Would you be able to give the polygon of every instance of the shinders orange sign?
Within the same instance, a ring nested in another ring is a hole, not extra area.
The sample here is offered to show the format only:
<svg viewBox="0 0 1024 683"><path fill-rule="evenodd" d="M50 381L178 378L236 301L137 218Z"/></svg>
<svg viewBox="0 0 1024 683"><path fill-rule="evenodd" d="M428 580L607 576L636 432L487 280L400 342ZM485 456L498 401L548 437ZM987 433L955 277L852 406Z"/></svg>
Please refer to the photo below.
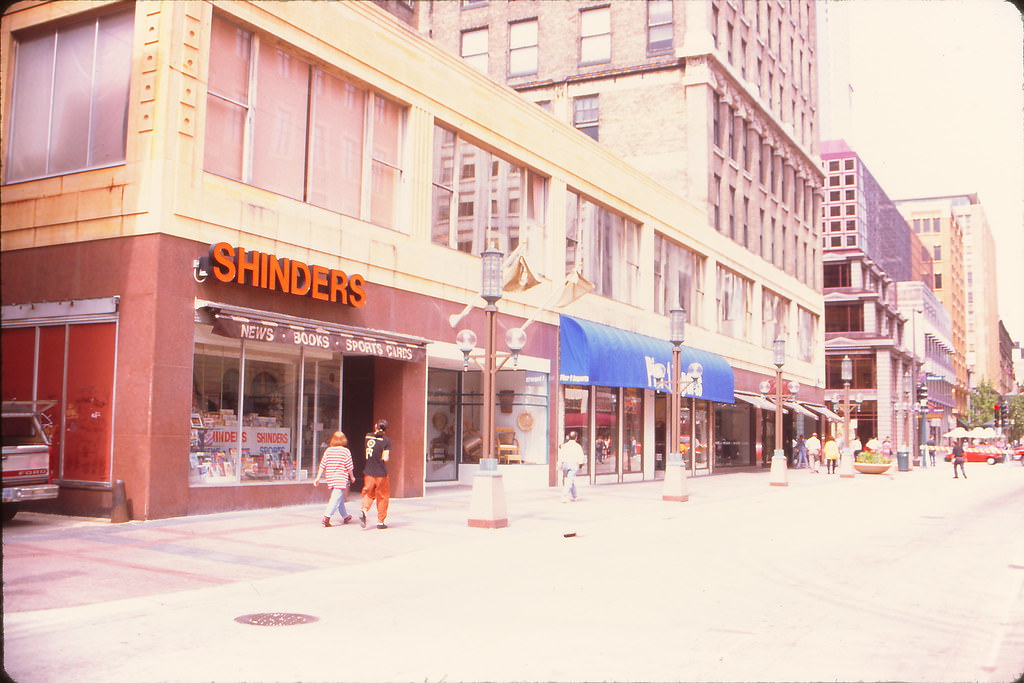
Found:
<svg viewBox="0 0 1024 683"><path fill-rule="evenodd" d="M286 258L278 258L274 255L257 251L250 251L221 242L210 246L210 258L212 273L217 280L227 283L235 282L262 288L360 308L366 304L365 280L361 274L347 274L341 271Z"/></svg>

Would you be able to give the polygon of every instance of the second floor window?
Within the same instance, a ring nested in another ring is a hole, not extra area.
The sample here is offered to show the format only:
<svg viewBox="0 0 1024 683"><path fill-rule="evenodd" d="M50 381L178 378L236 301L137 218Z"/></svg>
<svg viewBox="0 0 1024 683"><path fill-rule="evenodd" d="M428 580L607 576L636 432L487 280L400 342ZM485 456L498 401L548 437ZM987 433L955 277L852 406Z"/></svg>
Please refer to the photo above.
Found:
<svg viewBox="0 0 1024 683"><path fill-rule="evenodd" d="M336 75L307 63L282 47L263 42L259 36L215 15L212 27L204 170L335 211L393 228L402 174L400 155L404 110L401 106Z"/></svg>
<svg viewBox="0 0 1024 683"><path fill-rule="evenodd" d="M515 76L532 75L538 72L539 51L538 44L538 24L537 19L509 24L509 76Z"/></svg>
<svg viewBox="0 0 1024 683"><path fill-rule="evenodd" d="M772 348L775 339L780 337L787 338L787 323L790 304L788 300L767 289L762 289L762 345L766 348Z"/></svg>
<svg viewBox="0 0 1024 683"><path fill-rule="evenodd" d="M717 292L718 332L737 339L748 340L750 301L753 282L726 268L718 265L717 274Z"/></svg>
<svg viewBox="0 0 1024 683"><path fill-rule="evenodd" d="M579 63L583 65L603 63L611 60L611 41L610 6L580 11L580 48Z"/></svg>
<svg viewBox="0 0 1024 683"><path fill-rule="evenodd" d="M638 289L640 276L639 251L640 228L638 224L593 202L587 198L570 191L567 195L566 214L566 273L580 265L584 277L595 285L595 293L626 303L636 304L639 293Z"/></svg>
<svg viewBox="0 0 1024 683"><path fill-rule="evenodd" d="M676 306L687 310L687 323L700 325L703 302L703 287L704 257L660 234L655 234L654 280L654 301L655 313L666 314Z"/></svg>
<svg viewBox="0 0 1024 683"><path fill-rule="evenodd" d="M81 22L16 38L6 173L7 183L124 163L126 156L127 123L132 57L134 11L130 10L106 14Z"/></svg>
<svg viewBox="0 0 1024 683"><path fill-rule="evenodd" d="M469 254L478 255L493 242L507 255L521 245L531 267L542 275L544 271L544 218L546 211L546 182L544 178L521 165L505 160L460 137L457 133L440 126L434 126L432 221L431 239L433 243L454 248Z"/></svg>
<svg viewBox="0 0 1024 683"><path fill-rule="evenodd" d="M592 96L576 97L573 101L573 108L574 126L581 131L596 141L599 140L599 104L598 95L590 95Z"/></svg>

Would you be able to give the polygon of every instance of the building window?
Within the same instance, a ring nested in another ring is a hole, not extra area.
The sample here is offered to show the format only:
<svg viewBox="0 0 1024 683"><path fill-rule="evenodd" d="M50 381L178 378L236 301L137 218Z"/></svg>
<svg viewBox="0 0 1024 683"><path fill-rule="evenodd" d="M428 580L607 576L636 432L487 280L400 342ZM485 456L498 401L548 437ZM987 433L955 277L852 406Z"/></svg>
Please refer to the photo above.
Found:
<svg viewBox="0 0 1024 683"><path fill-rule="evenodd" d="M717 266L717 276L716 305L718 316L718 332L737 339L748 340L750 301L753 282L726 268Z"/></svg>
<svg viewBox="0 0 1024 683"><path fill-rule="evenodd" d="M127 124L134 23L133 5L128 10L94 17L88 21L65 25L16 39L6 173L7 183L125 163L126 154Z"/></svg>
<svg viewBox="0 0 1024 683"><path fill-rule="evenodd" d="M580 11L580 64L584 65L608 62L611 58L611 42L610 7L602 7Z"/></svg>
<svg viewBox="0 0 1024 683"><path fill-rule="evenodd" d="M460 55L466 63L484 73L488 73L488 44L489 30L486 27L463 31L461 35Z"/></svg>
<svg viewBox="0 0 1024 683"><path fill-rule="evenodd" d="M205 163L207 171L335 211L369 219L381 225L393 226L402 174L400 154L404 109L395 103L303 61L279 47L260 43L259 37L215 15L212 28ZM259 55L251 69L254 53Z"/></svg>
<svg viewBox="0 0 1024 683"><path fill-rule="evenodd" d="M798 306L797 334L798 356L799 360L809 362L813 360L813 354L816 337L816 329L818 321L818 316L803 308Z"/></svg>
<svg viewBox="0 0 1024 683"><path fill-rule="evenodd" d="M775 338L787 338L787 325L790 301L767 289L762 289L762 346L766 348L772 348Z"/></svg>
<svg viewBox="0 0 1024 683"><path fill-rule="evenodd" d="M535 18L510 24L509 29L509 77L537 74L538 69L538 59L539 55L538 40L538 22Z"/></svg>
<svg viewBox="0 0 1024 683"><path fill-rule="evenodd" d="M667 314L669 310L678 306L687 311L687 323L701 325L700 314L703 304L703 293L701 285L703 281L704 258L691 250L674 242L660 234L655 234L654 281L654 299L655 311L660 314Z"/></svg>
<svg viewBox="0 0 1024 683"><path fill-rule="evenodd" d="M713 213L713 226L717 231L721 231L721 216L720 195L721 177L717 174L712 177L712 184L710 191Z"/></svg>
<svg viewBox="0 0 1024 683"><path fill-rule="evenodd" d="M574 121L574 125L576 128L596 141L599 140L599 102L598 95L588 95L590 96L577 97L573 99Z"/></svg>
<svg viewBox="0 0 1024 683"><path fill-rule="evenodd" d="M546 212L546 180L521 165L501 158L459 137L457 133L435 125L432 182L432 219L431 242L477 256L486 248L488 238L498 240L498 248L508 255L522 244L524 255L536 272L543 273L543 218ZM477 173L476 169L490 169L490 173ZM456 168L461 169L456 180L454 172ZM477 208L482 197L486 203Z"/></svg>
<svg viewBox="0 0 1024 683"><path fill-rule="evenodd" d="M942 261L942 249L941 245L937 244L933 246L933 261Z"/></svg>
<svg viewBox="0 0 1024 683"><path fill-rule="evenodd" d="M827 263L823 265L823 288L840 288L852 286L850 263Z"/></svg>
<svg viewBox="0 0 1024 683"><path fill-rule="evenodd" d="M942 273L935 273L933 281L934 283L934 290L940 290L943 288L942 277Z"/></svg>
<svg viewBox="0 0 1024 683"><path fill-rule="evenodd" d="M647 51L649 55L662 53L673 50L672 0L647 0Z"/></svg>
<svg viewBox="0 0 1024 683"><path fill-rule="evenodd" d="M849 304L831 304L825 308L825 319L826 333L835 332L847 332L864 331L863 306L859 302Z"/></svg>
<svg viewBox="0 0 1024 683"><path fill-rule="evenodd" d="M585 278L595 285L594 293L629 304L636 304L639 296L640 267L639 258L640 229L637 223L598 205L584 196L571 191L567 193L566 218L566 273L580 267Z"/></svg>

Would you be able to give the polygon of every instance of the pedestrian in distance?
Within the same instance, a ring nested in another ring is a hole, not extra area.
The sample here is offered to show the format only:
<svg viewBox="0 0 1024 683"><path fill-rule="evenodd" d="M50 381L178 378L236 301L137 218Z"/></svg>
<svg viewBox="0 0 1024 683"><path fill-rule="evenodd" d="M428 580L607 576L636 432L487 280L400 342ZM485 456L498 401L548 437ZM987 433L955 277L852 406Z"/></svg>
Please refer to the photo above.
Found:
<svg viewBox="0 0 1024 683"><path fill-rule="evenodd" d="M823 456L826 462L827 474L835 473L837 464L839 457L839 448L834 439L830 438L825 443Z"/></svg>
<svg viewBox="0 0 1024 683"><path fill-rule="evenodd" d="M806 440L805 445L810 464L811 473L819 473L821 449L822 444L818 437L817 433L812 433L812 436Z"/></svg>
<svg viewBox="0 0 1024 683"><path fill-rule="evenodd" d="M886 436L882 442L881 449L881 453L883 457L886 461L890 461L892 457L893 450L890 436Z"/></svg>
<svg viewBox="0 0 1024 683"><path fill-rule="evenodd" d="M335 512L339 512L343 519L343 524L347 524L352 520L352 516L348 514L345 505L345 498L348 486L354 480L352 455L347 446L348 442L345 434L337 430L331 437L329 445L325 450L319 466L317 474L313 482L314 487L318 485L322 477L326 480L330 493L330 497L323 515L322 526L331 527L331 518Z"/></svg>
<svg viewBox="0 0 1024 683"><path fill-rule="evenodd" d="M966 474L964 468L964 463L965 461L962 440L957 439L952 451L952 458L954 473L954 478L959 478L957 474L957 467L965 480L966 478Z"/></svg>
<svg viewBox="0 0 1024 683"><path fill-rule="evenodd" d="M575 480L580 466L587 461L582 447L577 440L577 432L570 431L566 440L559 448L558 455L558 465L563 477L563 494L562 503L578 500Z"/></svg>
<svg viewBox="0 0 1024 683"><path fill-rule="evenodd" d="M365 436L365 450L364 483L361 494L360 524L365 530L367 523L367 515L375 502L377 511L377 529L385 529L390 497L390 486L386 464L390 458L391 441L386 434L389 425L387 420L381 419L374 424L373 431Z"/></svg>
<svg viewBox="0 0 1024 683"><path fill-rule="evenodd" d="M797 457L796 468L804 468L808 466L808 456L807 441L801 433L798 437L796 445Z"/></svg>
<svg viewBox="0 0 1024 683"><path fill-rule="evenodd" d="M856 461L856 458L863 449L862 443L859 438L855 433L848 445L851 453Z"/></svg>

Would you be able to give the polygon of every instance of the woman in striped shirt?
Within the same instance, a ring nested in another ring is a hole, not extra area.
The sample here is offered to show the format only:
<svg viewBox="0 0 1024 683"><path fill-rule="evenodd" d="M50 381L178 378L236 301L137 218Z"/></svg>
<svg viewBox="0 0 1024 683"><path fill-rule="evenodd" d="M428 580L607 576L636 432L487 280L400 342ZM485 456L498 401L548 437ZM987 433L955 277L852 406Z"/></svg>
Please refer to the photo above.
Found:
<svg viewBox="0 0 1024 683"><path fill-rule="evenodd" d="M345 506L345 494L350 482L354 481L352 456L347 446L347 439L344 433L340 431L336 431L331 438L329 447L325 449L317 474L312 484L316 487L323 476L331 491L322 522L323 526L328 527L332 526L330 521L335 511L339 511L343 519L343 524L347 524L352 520L352 516L347 514Z"/></svg>

